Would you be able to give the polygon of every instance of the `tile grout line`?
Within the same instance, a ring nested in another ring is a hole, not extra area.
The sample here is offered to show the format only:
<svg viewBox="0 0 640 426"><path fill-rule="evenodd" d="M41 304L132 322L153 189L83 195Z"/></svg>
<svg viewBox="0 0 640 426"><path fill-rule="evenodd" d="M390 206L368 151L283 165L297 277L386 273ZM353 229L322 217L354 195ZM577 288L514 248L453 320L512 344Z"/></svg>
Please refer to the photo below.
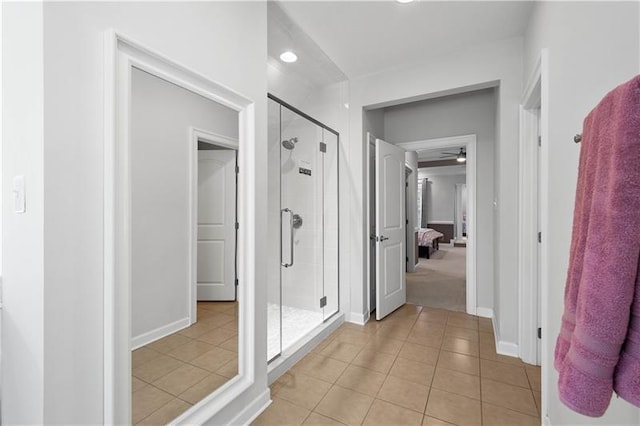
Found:
<svg viewBox="0 0 640 426"><path fill-rule="evenodd" d="M354 360L364 352L370 344L372 344L374 339L384 337L377 334L380 331L381 327L377 328L373 333L363 332L360 330L354 329L354 331L360 331L364 335L366 335L366 339L361 348L354 357L352 357L350 361L347 361L329 356L323 355L319 355L319 356L342 362L346 364L345 368L331 385L327 392L325 392L319 401L305 418L304 420L308 419L312 413L323 415L314 410L326 396L327 393L330 392L333 387L339 387L353 392L359 394L364 395L372 399L372 401L364 415L363 421L366 419L370 412L373 405L377 399L385 402L397 407L419 413L419 412L407 407L388 401L378 398L386 380L391 376L391 371L399 359L405 359L400 355L404 347L409 343L413 343L408 340L415 329L421 314L426 311L422 309L411 322L408 334L403 336L402 338L397 338L398 334L390 333L394 337L389 337L402 342L400 348L392 354L384 353L386 355L390 355L392 358L391 367L385 372L383 383L374 395L364 393L358 390L345 388L337 383L344 375L347 369L352 366L375 372L379 374L376 370L366 367L360 365L354 364ZM446 335L446 329L450 317L448 313L447 319L443 325L443 330L440 336L441 341L438 348L438 356L435 365L429 388L429 392L423 413L423 421L426 416L426 408L431 397L431 392L433 388L433 384L435 379L435 372L440 364L442 354L444 345L444 338ZM509 363L505 363L498 360L483 358L478 352L477 356L470 356L477 359L479 369L480 387L480 422L484 422L483 415L482 380L483 376L482 364L482 360L498 362L501 364L511 364ZM531 384L531 379L523 365L528 382L528 386L531 396L534 400L534 405L538 405L537 404L533 395L533 388ZM497 407L532 417L536 417L529 414L512 408L504 407L498 405ZM480 331L478 325L478 329L475 329L475 335L478 336L477 344L480 345L479 335ZM474 341L464 337L456 336L450 336L453 337L469 341L473 343ZM414 315L412 315L397 317L402 321ZM509 383L499 380L495 380L499 383L515 386ZM375 354L384 354L376 350ZM469 356L469 354L465 353L460 355ZM420 362L422 364L430 365L432 364ZM461 329L465 327L457 327ZM407 360L411 360L411 358L407 358Z"/></svg>
<svg viewBox="0 0 640 426"><path fill-rule="evenodd" d="M386 381L389 376L392 369L395 364L396 361L402 348L402 346L399 351L395 355L390 367L385 376L385 378L382 383L375 396L373 396L372 401L367 410L367 411L364 416L362 421L363 423L366 419L368 415L380 392ZM405 337L403 345L403 347L405 342L406 344L406 337ZM414 322L411 327L412 328L414 327L415 321ZM379 330L376 330L376 335L378 331Z"/></svg>
<svg viewBox="0 0 640 426"><path fill-rule="evenodd" d="M433 383L435 376L436 370L440 361L440 356L442 352L442 347L444 344L444 337L449 317L449 312L447 315L447 320L445 321L442 339L438 355L438 358L436 362L436 366L434 368L434 372L429 390L427 401L425 405L423 421L427 415L426 411L428 406L429 399L431 398L431 393L433 389ZM450 421L436 417L432 417L447 423ZM428 416L431 417L431 415Z"/></svg>
<svg viewBox="0 0 640 426"><path fill-rule="evenodd" d="M144 348L160 355L142 364L144 365L164 355L182 364L159 377L151 382L143 379L133 374L133 367L131 376L156 389L173 397L169 402L177 399L191 406L195 405L157 386L154 383L173 373L183 366L191 366L205 371L209 373L188 387L183 393L202 382L213 373L228 380L232 379L217 372L220 370L212 371L190 363L194 360L186 361L169 354L179 348L196 341L211 345L215 348L219 348L230 352L234 352L225 348L197 339L201 336L215 330L229 330L222 327L234 321L232 320L218 326L214 327L210 330L207 330L197 337L190 337L179 332L186 330L194 324L184 329L150 343L138 349ZM165 338L178 335L188 340L186 343L180 344L169 349L165 352L149 347L155 343ZM140 423L168 405L168 403L159 407L144 418L140 420ZM236 313L232 314L228 314L224 312L215 312L216 315L224 314L231 316L237 315ZM219 343L224 344L237 336L233 336ZM230 360L219 367L222 369L234 360ZM195 359L204 354L202 354L194 358ZM237 361L237 351L236 353L236 363ZM201 308L203 311L208 309ZM205 321L205 318L200 321Z"/></svg>

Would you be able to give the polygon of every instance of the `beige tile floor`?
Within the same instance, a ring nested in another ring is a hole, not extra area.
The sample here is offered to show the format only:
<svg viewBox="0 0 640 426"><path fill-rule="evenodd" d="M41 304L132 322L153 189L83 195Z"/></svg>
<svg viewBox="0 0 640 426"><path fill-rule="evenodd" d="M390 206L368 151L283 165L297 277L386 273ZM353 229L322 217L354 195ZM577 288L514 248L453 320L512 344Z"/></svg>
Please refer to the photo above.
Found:
<svg viewBox="0 0 640 426"><path fill-rule="evenodd" d="M517 359L496 354L491 321L462 313L407 304L381 322L371 321L364 326L345 324L271 386L272 404L255 420L254 425L342 425L478 425L493 426L540 425L540 368L525 364Z"/></svg>
<svg viewBox="0 0 640 426"><path fill-rule="evenodd" d="M132 354L132 424L156 425L166 424L226 382L237 374L238 329L237 314L237 302L198 302L197 321L194 325L136 350Z"/></svg>

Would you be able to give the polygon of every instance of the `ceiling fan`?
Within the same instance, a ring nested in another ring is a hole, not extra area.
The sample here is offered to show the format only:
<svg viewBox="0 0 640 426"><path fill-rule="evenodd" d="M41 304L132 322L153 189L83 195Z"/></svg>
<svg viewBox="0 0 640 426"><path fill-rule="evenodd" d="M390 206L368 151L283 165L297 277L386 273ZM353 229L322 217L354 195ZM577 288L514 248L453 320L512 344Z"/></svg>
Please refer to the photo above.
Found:
<svg viewBox="0 0 640 426"><path fill-rule="evenodd" d="M466 162L466 151L462 148L461 147L459 152L444 152L440 153L443 154L440 158L446 159L447 158L455 157L456 161L463 163Z"/></svg>

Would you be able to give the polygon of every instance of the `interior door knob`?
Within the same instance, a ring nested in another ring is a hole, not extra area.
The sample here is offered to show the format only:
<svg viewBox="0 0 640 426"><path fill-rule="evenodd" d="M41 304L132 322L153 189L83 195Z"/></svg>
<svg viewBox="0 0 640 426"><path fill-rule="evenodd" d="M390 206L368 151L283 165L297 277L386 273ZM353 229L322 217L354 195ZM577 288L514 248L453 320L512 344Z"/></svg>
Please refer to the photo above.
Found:
<svg viewBox="0 0 640 426"><path fill-rule="evenodd" d="M381 242L390 239L387 237L381 236L380 239Z"/></svg>

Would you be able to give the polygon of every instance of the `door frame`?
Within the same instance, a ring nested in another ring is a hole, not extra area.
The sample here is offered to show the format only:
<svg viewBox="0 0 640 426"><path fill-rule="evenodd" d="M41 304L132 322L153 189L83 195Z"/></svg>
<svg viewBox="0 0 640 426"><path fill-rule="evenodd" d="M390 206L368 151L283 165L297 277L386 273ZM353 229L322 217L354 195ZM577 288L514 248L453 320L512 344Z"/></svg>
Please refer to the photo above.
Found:
<svg viewBox="0 0 640 426"><path fill-rule="evenodd" d="M465 135L400 143L396 145L408 151L432 150L465 147L466 153L467 215L468 215L467 224L466 269L466 310L468 314L492 318L492 313L490 309L477 307L477 245L475 240L476 220L476 189L477 151L476 147L477 139L475 134Z"/></svg>
<svg viewBox="0 0 640 426"><path fill-rule="evenodd" d="M256 238L256 165L255 102L227 87L153 50L110 28L105 32L104 105L104 240L104 332L103 419L105 424L131 424L131 175L130 140L131 82L132 68L135 67L199 95L237 111L239 118L238 162L240 169L238 176L238 242L239 314L239 343L238 374L176 419L175 423L204 424L253 386L256 373L255 351L249 349L255 347L256 306L255 301L255 275L256 247L260 246ZM257 404L269 403L267 394Z"/></svg>
<svg viewBox="0 0 640 426"><path fill-rule="evenodd" d="M189 172L190 176L189 201L190 208L189 221L189 228L192 231L189 237L189 261L191 266L189 276L189 316L190 324L194 324L197 319L197 243L198 219L197 215L198 197L198 143L202 142L221 147L233 150L238 151L239 145L238 139L229 137L205 130L193 127L189 127L189 139L191 147L189 154ZM236 178L236 222L238 214L237 210L238 198L238 184ZM237 277L237 252L238 248L236 243L235 263L236 267L236 279ZM236 229L236 242L239 233Z"/></svg>
<svg viewBox="0 0 640 426"><path fill-rule="evenodd" d="M546 328L546 308L548 277L547 241L548 229L548 207L547 203L548 185L548 49L543 49L525 87L520 107L520 117L518 202L519 208L518 247L519 330L518 337L519 356L525 362L536 365L541 364L537 353L538 343L537 330L539 322L544 332ZM545 358L546 350L545 339L541 339L541 358ZM538 131L540 135L540 154L538 160ZM538 243L538 232L542 233L541 243ZM538 258L538 244L540 244L540 258ZM540 224L538 224L538 210L540 214ZM541 195L538 203L538 190ZM539 118L536 110L540 109ZM538 311L542 317L538 319Z"/></svg>
<svg viewBox="0 0 640 426"><path fill-rule="evenodd" d="M376 304L375 302L377 295L373 294L372 289L375 288L375 282L372 282L372 278L375 277L375 268L372 273L371 267L378 267L372 260L375 256L375 243L371 237L375 232L375 228L372 230L371 226L376 224L373 220L372 210L375 215L375 204L376 198L372 195L372 191L375 191L375 176L370 174L375 171L375 144L376 136L370 132L366 132L366 171L365 188L367 195L366 228L365 238L366 244L366 290L367 307L365 316L363 319L362 324L366 323L369 319L372 311ZM373 185L371 183L373 177Z"/></svg>

